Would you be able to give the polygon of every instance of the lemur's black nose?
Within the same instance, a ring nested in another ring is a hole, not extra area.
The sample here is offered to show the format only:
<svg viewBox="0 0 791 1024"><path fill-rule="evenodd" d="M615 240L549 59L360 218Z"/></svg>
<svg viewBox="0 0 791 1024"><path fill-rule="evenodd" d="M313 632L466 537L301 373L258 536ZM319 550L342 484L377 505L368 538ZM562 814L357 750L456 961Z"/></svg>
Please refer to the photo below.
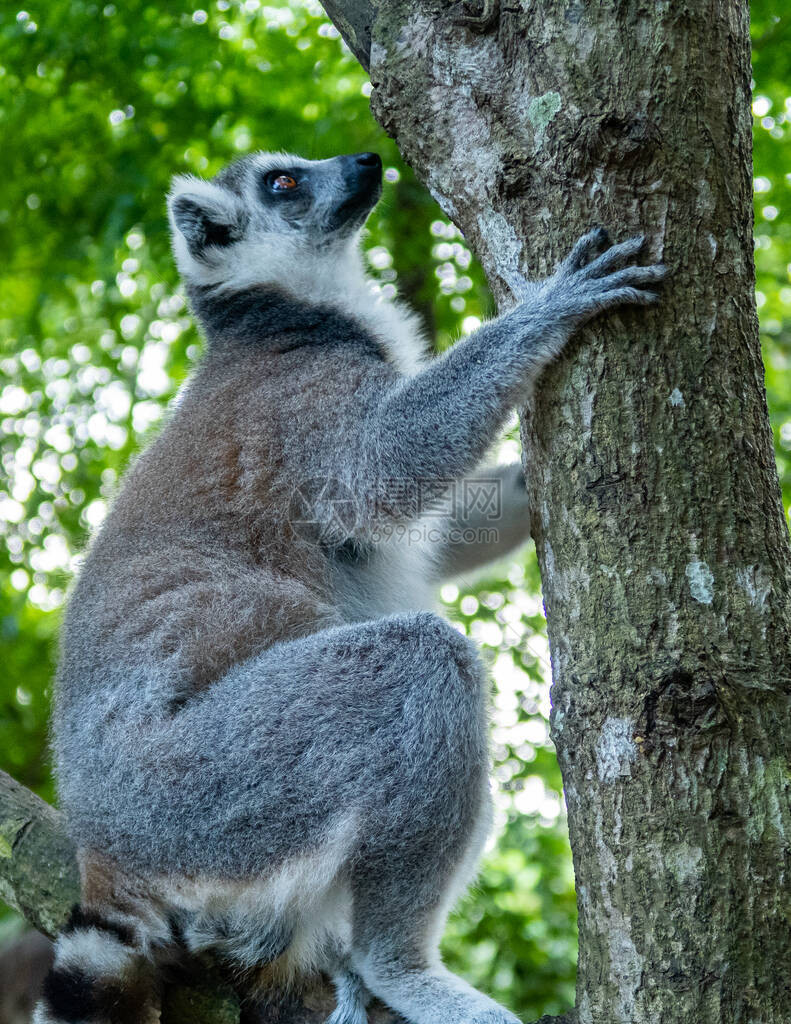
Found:
<svg viewBox="0 0 791 1024"><path fill-rule="evenodd" d="M331 230L350 224L360 226L379 198L382 188L382 161L378 154L370 152L351 154L338 157L336 166L342 181L338 205L331 223Z"/></svg>
<svg viewBox="0 0 791 1024"><path fill-rule="evenodd" d="M371 152L357 154L355 157L355 162L362 167L376 168L381 167L382 162L380 157L377 153Z"/></svg>

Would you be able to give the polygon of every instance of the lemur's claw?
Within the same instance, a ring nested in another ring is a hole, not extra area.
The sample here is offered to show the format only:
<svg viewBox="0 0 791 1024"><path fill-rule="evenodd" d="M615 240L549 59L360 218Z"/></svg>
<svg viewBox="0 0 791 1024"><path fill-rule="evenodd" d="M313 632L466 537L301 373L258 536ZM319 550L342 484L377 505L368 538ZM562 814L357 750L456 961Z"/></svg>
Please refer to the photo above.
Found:
<svg viewBox="0 0 791 1024"><path fill-rule="evenodd" d="M594 225L591 231L595 231L596 233L598 243L601 247L610 246L612 243L611 238L607 229L599 225Z"/></svg>

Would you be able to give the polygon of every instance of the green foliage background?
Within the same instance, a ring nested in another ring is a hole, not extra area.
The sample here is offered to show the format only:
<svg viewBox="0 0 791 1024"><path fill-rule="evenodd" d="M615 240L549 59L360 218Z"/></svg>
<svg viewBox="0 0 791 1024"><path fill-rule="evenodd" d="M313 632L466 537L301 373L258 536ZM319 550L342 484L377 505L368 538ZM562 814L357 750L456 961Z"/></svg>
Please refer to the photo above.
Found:
<svg viewBox="0 0 791 1024"><path fill-rule="evenodd" d="M253 149L288 149L312 158L372 149L383 155L389 180L365 242L373 274L386 295L397 294L417 307L440 348L491 310L485 282L462 239L419 185L368 111L369 82L315 0L215 0L207 7L136 0L115 4L54 0L23 10L2 0L0 4L0 375L0 532L0 766L50 800L53 795L47 751L47 717L59 615L70 578L125 465L155 428L164 408L200 354L201 343L183 302L169 252L163 196L174 171L210 175L235 156ZM572 1004L576 939L573 876L564 820L560 777L547 730L549 669L536 563L530 552L517 564L502 566L488 578L442 590L448 612L485 646L496 680L494 731L498 786L497 844L489 851L477 886L451 921L444 944L448 964L528 1018ZM778 0L753 2L757 286L767 370L767 386L786 506L791 498L791 140L791 20Z"/></svg>

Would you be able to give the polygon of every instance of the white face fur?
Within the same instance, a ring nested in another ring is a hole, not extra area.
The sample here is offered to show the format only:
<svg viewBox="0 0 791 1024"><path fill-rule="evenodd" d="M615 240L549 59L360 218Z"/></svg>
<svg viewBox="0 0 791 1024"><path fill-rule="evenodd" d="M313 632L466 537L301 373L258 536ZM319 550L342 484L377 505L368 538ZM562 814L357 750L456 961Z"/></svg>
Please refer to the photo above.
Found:
<svg viewBox="0 0 791 1024"><path fill-rule="evenodd" d="M333 306L361 321L383 339L395 363L407 374L416 371L426 349L415 317L398 306L375 299L359 253L359 235L364 222L381 194L382 163L377 154L364 153L313 161L289 154L260 152L240 159L209 181L188 175L175 176L168 201L174 253L179 271L187 284L211 288L218 293L271 285L293 296L296 300Z"/></svg>
<svg viewBox="0 0 791 1024"><path fill-rule="evenodd" d="M356 250L359 230L381 194L381 159L375 154L365 153L312 162L289 154L256 153L231 165L209 182L192 176L176 176L168 201L176 259L181 274L190 283L238 290L256 284L279 284L303 277L301 270L306 261L314 265L317 254L323 262L345 262L348 253Z"/></svg>

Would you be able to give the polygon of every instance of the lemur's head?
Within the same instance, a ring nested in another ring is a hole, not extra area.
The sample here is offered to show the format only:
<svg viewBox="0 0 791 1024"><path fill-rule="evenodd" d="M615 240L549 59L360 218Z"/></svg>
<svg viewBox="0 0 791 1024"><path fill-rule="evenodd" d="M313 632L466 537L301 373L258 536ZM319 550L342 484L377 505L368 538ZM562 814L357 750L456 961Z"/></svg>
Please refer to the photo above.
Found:
<svg viewBox="0 0 791 1024"><path fill-rule="evenodd" d="M191 176L176 176L168 201L175 255L182 276L188 283L238 289L261 283L285 286L315 271L316 263L342 262L344 256L355 250L357 235L381 193L382 162L376 153L363 153L311 161L287 154L258 152L238 160L209 181Z"/></svg>

